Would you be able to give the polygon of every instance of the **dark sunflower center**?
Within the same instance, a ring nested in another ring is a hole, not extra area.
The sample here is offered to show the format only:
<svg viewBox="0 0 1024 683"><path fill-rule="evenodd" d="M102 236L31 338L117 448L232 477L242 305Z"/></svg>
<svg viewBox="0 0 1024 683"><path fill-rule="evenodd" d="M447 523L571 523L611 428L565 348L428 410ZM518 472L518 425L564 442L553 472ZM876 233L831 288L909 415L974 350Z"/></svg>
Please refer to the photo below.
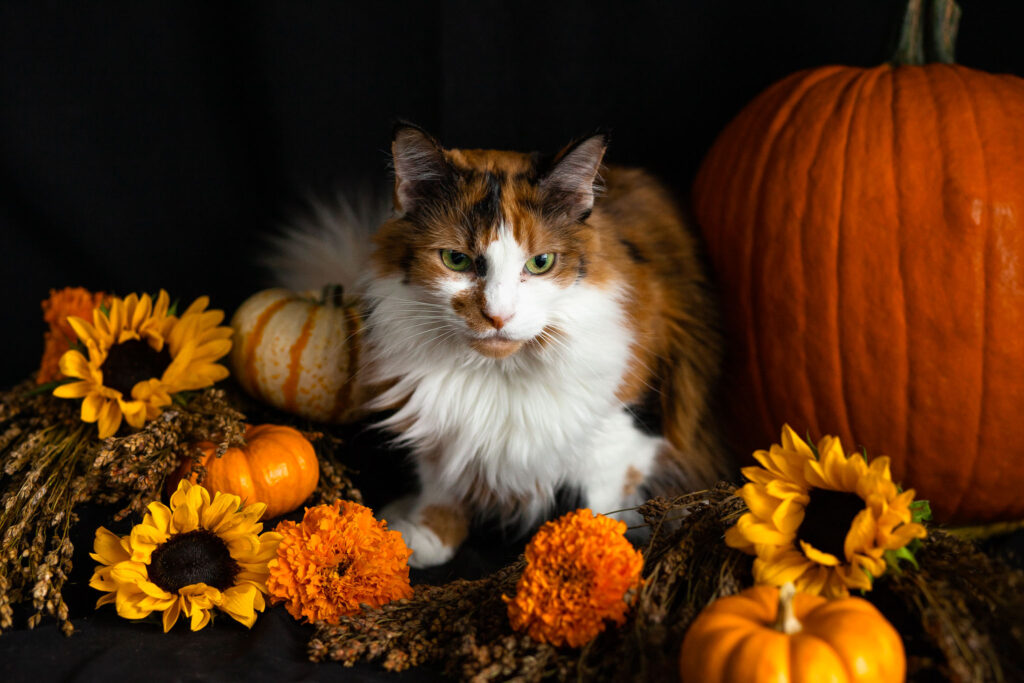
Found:
<svg viewBox="0 0 1024 683"><path fill-rule="evenodd" d="M231 587L241 568L231 556L225 542L212 532L201 528L193 531L173 536L153 551L149 568L149 579L167 592L175 593L181 588L192 584L203 583L222 591Z"/></svg>
<svg viewBox="0 0 1024 683"><path fill-rule="evenodd" d="M159 378L171 363L172 359L166 343L161 351L155 351L146 341L133 339L115 345L110 348L106 359L101 366L104 385L121 392L125 398L129 398L133 387L137 383L154 377Z"/></svg>
<svg viewBox="0 0 1024 683"><path fill-rule="evenodd" d="M813 489L810 494L810 501L805 510L804 519L797 532L797 538L811 545L817 550L831 554L840 560L845 562L844 542L853 520L859 512L865 509L865 501L854 493L817 489Z"/></svg>

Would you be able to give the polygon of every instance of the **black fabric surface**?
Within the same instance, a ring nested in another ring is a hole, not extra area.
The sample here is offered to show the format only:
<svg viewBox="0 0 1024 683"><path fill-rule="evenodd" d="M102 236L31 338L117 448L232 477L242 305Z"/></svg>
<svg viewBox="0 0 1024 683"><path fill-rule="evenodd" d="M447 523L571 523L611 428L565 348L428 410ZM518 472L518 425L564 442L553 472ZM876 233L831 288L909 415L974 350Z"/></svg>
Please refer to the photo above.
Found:
<svg viewBox="0 0 1024 683"><path fill-rule="evenodd" d="M267 234L305 208L310 196L329 196L342 186L384 182L393 119L403 117L425 126L449 146L555 151L572 138L600 127L612 129L609 162L642 165L660 174L683 195L712 139L741 107L769 84L798 69L833 63L871 66L889 58L901 1L821 2L817 0L683 0L676 2L565 1L557 2L271 0L71 2L0 2L0 290L5 300L0 385L12 385L37 366L42 332L39 304L51 288L75 285L123 294L165 288L186 302L207 293L215 307L230 311L268 281L255 262ZM978 68L1024 75L1024 4L1016 0L965 0L958 52L961 63Z"/></svg>
<svg viewBox="0 0 1024 683"><path fill-rule="evenodd" d="M684 196L702 156L727 121L760 90L794 70L832 63L872 66L889 56L900 1L821 2L817 0L683 0L679 2L480 2L473 0L386 2L236 0L232 2L0 2L0 288L5 304L0 330L0 386L11 386L37 368L44 330L38 305L50 288L77 285L123 294L165 288L185 302L205 294L228 313L268 280L256 263L265 237L317 197L330 196L339 187L384 184L391 123L398 116L424 125L449 146L555 150L571 138L603 126L613 131L608 161L650 167ZM68 592L77 633L66 639L50 624L0 635L0 681L101 680L431 680L436 670L389 676L372 667L313 666L303 656L311 628L294 623L280 606L268 611L250 632L226 617L195 635L182 624L165 637L158 623L131 624L116 617L112 605L94 612L95 592L86 586L93 564L87 555L96 525L108 523L109 510L88 510L76 530L75 576ZM965 11L957 53L962 64L991 71L1024 74L1024 4L1016 0L961 0ZM491 531L480 531L450 565L413 578L432 581L483 575L518 554L522 544ZM403 459L365 444L352 447L380 467L365 466L360 483L373 506L391 495Z"/></svg>

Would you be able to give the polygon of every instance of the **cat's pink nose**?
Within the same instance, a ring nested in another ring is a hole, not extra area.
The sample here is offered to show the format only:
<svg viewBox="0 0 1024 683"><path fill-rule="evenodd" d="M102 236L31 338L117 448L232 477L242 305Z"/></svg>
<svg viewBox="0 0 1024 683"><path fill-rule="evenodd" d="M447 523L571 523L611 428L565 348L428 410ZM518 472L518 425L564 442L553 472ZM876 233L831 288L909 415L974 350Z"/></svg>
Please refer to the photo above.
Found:
<svg viewBox="0 0 1024 683"><path fill-rule="evenodd" d="M487 319L496 330L501 330L512 316L511 314L508 315L490 314L486 312L482 312L483 316Z"/></svg>

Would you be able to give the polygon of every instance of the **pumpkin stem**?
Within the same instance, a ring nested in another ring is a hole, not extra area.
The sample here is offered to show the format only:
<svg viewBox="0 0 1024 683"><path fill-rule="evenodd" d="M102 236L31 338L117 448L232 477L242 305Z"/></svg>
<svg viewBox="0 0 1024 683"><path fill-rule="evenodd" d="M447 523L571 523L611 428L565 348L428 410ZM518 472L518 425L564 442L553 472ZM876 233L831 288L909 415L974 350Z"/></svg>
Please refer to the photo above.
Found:
<svg viewBox="0 0 1024 683"><path fill-rule="evenodd" d="M323 305L327 305L335 307L343 307L344 292L343 287L338 284L330 284L323 287L320 302Z"/></svg>
<svg viewBox="0 0 1024 683"><path fill-rule="evenodd" d="M793 582L788 582L779 589L779 599L777 615L773 628L778 631L787 635L791 635L802 631L802 625L796 617L794 613L793 602L796 591Z"/></svg>
<svg viewBox="0 0 1024 683"><path fill-rule="evenodd" d="M922 65L928 63L940 63L951 64L955 62L955 44L962 11L955 0L908 0L896 52L891 61L895 65Z"/></svg>

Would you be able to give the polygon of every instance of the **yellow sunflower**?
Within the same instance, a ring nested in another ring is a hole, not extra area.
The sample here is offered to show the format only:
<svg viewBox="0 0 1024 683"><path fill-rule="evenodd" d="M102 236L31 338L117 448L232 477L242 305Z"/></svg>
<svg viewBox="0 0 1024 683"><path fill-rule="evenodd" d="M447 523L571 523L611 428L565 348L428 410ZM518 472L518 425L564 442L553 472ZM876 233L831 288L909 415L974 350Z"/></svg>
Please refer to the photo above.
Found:
<svg viewBox="0 0 1024 683"><path fill-rule="evenodd" d="M129 535L120 537L102 527L97 530L92 558L100 563L90 581L89 586L108 593L98 600L97 607L114 602L118 615L130 619L142 619L154 612L163 612L163 631L168 632L182 613L190 619L192 631L202 629L211 619L211 611L215 606L250 629L256 618L256 611L264 611L268 561L275 557L281 536L275 532L261 533L263 525L257 521L266 509L262 502L242 507L239 496L217 493L211 501L209 491L182 479L168 507L158 502L151 503L143 522L133 527Z"/></svg>
<svg viewBox="0 0 1024 683"><path fill-rule="evenodd" d="M89 355L75 349L65 352L59 362L60 372L67 377L80 380L57 387L53 393L60 398L82 398L81 419L86 422L97 422L100 439L113 435L123 419L136 429L156 417L170 404L174 393L208 386L228 375L228 369L214 362L230 352L232 328L218 326L224 317L222 311L207 311L208 298L200 297L179 317L169 313L169 296L162 289L155 302L146 294L111 299L109 307L94 308L92 324L73 315L66 319Z"/></svg>
<svg viewBox="0 0 1024 683"><path fill-rule="evenodd" d="M753 455L761 465L743 468L743 474L750 482L738 490L749 509L726 534L726 544L757 556L753 569L756 583L780 586L793 581L798 591L834 597L846 596L851 588L870 590L873 578L882 575L895 558L911 557L905 546L927 534L919 522L928 505L923 501L914 504L914 489L901 492L892 481L888 457L878 457L869 463L859 453L846 457L838 437L824 436L815 448L808 445L787 425L783 427L782 445L774 444L769 451L758 451Z"/></svg>

